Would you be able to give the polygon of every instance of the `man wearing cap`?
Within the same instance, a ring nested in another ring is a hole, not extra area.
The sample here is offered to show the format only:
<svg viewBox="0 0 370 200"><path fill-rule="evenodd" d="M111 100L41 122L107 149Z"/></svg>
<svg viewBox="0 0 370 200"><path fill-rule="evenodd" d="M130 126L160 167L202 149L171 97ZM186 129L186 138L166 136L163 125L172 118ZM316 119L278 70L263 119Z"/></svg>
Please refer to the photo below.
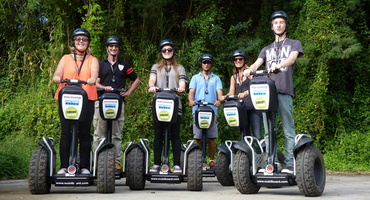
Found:
<svg viewBox="0 0 370 200"><path fill-rule="evenodd" d="M202 71L199 73L193 76L190 82L188 99L189 101L189 106L192 106L192 111L193 117L197 107L196 102L200 100L204 102L214 102L214 104L209 106L215 111L213 112L217 115L218 108L221 104L220 100L223 96L222 87L222 83L219 77L210 71L213 65L213 58L211 54L206 53L202 55L200 59ZM216 121L214 121L213 125L207 130L208 146L208 151L210 159L209 166L211 169L215 168L214 158L215 150L216 145L215 140L218 136L218 130ZM197 127L196 124L193 124L193 132L196 145L197 144L201 144L202 130ZM216 117L215 118L212 120L216 120Z"/></svg>
<svg viewBox="0 0 370 200"><path fill-rule="evenodd" d="M119 89L124 89L126 80L127 78L133 81L130 88L125 92L121 92L120 94L123 98L130 96L134 90L138 87L141 82L131 65L123 60L119 59L120 46L120 42L118 38L114 36L107 38L106 45L106 49L108 54L107 58L99 62L99 75L96 84L98 88L106 90L111 90L112 88ZM112 126L112 143L114 144L115 152L115 169L121 171L122 143L121 133L124 125L124 102L123 100L121 114L118 120L113 121ZM94 148L96 148L102 138L106 137L107 130L107 126L106 121L101 118L99 111L99 101L95 101L95 111L93 123L94 127ZM99 92L99 97L103 93Z"/></svg>

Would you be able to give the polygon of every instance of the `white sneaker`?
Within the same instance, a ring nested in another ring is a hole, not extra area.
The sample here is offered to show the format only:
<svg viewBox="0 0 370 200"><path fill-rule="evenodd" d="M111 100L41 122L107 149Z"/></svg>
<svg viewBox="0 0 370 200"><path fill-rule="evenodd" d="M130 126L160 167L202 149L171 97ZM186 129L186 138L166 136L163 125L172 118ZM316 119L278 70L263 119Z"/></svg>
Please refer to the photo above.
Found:
<svg viewBox="0 0 370 200"><path fill-rule="evenodd" d="M65 175L67 172L65 168L60 169L57 173L57 175Z"/></svg>
<svg viewBox="0 0 370 200"><path fill-rule="evenodd" d="M181 170L180 166L176 165L174 167L174 171L172 172L177 173L182 173L182 168Z"/></svg>
<svg viewBox="0 0 370 200"><path fill-rule="evenodd" d="M294 167L292 166L287 166L286 168L282 169L281 173L294 174Z"/></svg>
<svg viewBox="0 0 370 200"><path fill-rule="evenodd" d="M159 172L160 168L160 166L158 165L154 165L150 170L151 173L155 173Z"/></svg>

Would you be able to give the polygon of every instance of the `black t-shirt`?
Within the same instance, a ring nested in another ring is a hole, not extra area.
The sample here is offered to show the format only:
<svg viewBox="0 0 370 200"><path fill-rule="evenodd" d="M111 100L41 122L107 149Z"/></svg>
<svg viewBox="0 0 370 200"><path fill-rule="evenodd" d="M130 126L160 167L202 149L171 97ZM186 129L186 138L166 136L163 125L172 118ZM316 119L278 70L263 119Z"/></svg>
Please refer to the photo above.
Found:
<svg viewBox="0 0 370 200"><path fill-rule="evenodd" d="M99 62L99 73L100 83L105 86L110 86L114 88L118 88L120 89L124 88L126 83L126 79L128 78L133 81L137 79L137 75L131 65L128 63L119 59L117 61L114 65L110 65L112 64L107 60L109 59L106 59ZM101 93L99 93L100 97Z"/></svg>

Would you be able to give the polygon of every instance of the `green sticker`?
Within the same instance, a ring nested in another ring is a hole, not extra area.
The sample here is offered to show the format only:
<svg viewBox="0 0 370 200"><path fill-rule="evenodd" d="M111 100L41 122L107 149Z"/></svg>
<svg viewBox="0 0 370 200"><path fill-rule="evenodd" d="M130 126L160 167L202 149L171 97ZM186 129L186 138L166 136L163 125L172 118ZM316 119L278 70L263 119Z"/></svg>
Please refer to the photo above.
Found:
<svg viewBox="0 0 370 200"><path fill-rule="evenodd" d="M66 110L66 117L72 119L76 118L78 116L78 112L77 108L73 107L68 107Z"/></svg>

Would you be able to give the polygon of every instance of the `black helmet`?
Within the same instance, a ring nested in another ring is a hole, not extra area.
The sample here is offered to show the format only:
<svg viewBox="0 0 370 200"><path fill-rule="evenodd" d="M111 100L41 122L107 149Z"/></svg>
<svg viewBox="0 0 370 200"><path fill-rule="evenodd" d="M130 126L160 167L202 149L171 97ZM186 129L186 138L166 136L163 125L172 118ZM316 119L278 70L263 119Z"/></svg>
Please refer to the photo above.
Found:
<svg viewBox="0 0 370 200"><path fill-rule="evenodd" d="M203 54L200 58L201 62L209 60L207 61L210 61L212 64L213 62L213 56L211 54L205 53L207 54Z"/></svg>
<svg viewBox="0 0 370 200"><path fill-rule="evenodd" d="M240 50L236 50L232 53L231 58L232 59L237 56L241 56L245 58L246 58L246 53L242 50L238 49Z"/></svg>
<svg viewBox="0 0 370 200"><path fill-rule="evenodd" d="M289 18L287 14L283 11L275 11L270 17L270 22L274 19L278 17L281 17L285 19L288 25L289 19Z"/></svg>
<svg viewBox="0 0 370 200"><path fill-rule="evenodd" d="M106 42L106 46L107 46L111 44L118 44L119 47L120 45L120 41L118 37L114 36L110 37L109 37Z"/></svg>
<svg viewBox="0 0 370 200"><path fill-rule="evenodd" d="M169 45L173 47L171 48L174 48L174 43L172 41L168 39L165 39L161 41L159 45L159 50L161 50L163 46Z"/></svg>
<svg viewBox="0 0 370 200"><path fill-rule="evenodd" d="M82 28L78 28L74 30L72 34L72 40L75 36L79 35L83 35L89 38L90 40L90 35L88 31L86 29Z"/></svg>

